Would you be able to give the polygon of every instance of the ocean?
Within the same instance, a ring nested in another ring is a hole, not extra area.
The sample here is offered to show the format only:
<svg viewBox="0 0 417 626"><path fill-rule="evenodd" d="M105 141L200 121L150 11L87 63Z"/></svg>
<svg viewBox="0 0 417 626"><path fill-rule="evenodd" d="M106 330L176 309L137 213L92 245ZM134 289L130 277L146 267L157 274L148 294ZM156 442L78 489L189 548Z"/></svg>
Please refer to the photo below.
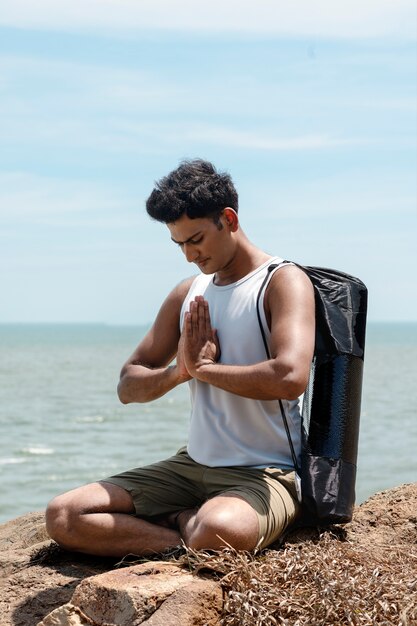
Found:
<svg viewBox="0 0 417 626"><path fill-rule="evenodd" d="M30 511L44 509L49 499L61 492L126 469L158 460L173 453L186 441L189 416L188 386L182 385L160 399L149 404L123 405L118 401L116 389L120 368L146 331L146 327L113 326L94 324L77 325L55 324L2 324L0 331L0 523ZM403 483L417 481L417 323L368 323L356 492L358 504L377 491Z"/></svg>

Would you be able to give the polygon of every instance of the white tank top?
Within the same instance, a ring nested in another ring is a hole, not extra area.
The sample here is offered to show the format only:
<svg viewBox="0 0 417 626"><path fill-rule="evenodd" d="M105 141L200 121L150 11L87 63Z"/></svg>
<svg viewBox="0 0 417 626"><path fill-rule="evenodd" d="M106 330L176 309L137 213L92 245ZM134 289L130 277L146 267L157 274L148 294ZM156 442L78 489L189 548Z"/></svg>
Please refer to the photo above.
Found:
<svg viewBox="0 0 417 626"><path fill-rule="evenodd" d="M248 399L220 389L209 384L192 379L189 383L192 404L188 446L188 453L198 463L212 467L221 466L241 466L293 468L290 449L278 402ZM183 304L181 312L181 329L185 312L189 307L189 302L198 295L203 295L208 302L212 326L217 329L221 350L219 363L243 365L255 364L267 359L257 317L256 302L259 290L271 263L283 263L282 259L275 256L238 281L224 286L216 286L213 281L214 276L201 274L193 282ZM301 421L298 400L293 401L283 400L295 452L299 457L301 444ZM259 309L268 342L270 337L264 310L263 290Z"/></svg>

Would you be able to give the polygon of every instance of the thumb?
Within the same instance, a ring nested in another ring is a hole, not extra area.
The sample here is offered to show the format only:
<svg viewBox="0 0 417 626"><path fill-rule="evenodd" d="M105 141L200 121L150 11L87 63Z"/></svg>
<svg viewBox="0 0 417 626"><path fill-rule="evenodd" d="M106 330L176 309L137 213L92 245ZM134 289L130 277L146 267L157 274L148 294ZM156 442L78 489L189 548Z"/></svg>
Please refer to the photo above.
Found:
<svg viewBox="0 0 417 626"><path fill-rule="evenodd" d="M220 358L221 354L221 349L219 340L218 336L217 331L216 329L212 329L212 339L216 347L216 360L217 362Z"/></svg>
<svg viewBox="0 0 417 626"><path fill-rule="evenodd" d="M220 351L220 343L217 331L217 329L212 329L212 339L215 343L219 349Z"/></svg>

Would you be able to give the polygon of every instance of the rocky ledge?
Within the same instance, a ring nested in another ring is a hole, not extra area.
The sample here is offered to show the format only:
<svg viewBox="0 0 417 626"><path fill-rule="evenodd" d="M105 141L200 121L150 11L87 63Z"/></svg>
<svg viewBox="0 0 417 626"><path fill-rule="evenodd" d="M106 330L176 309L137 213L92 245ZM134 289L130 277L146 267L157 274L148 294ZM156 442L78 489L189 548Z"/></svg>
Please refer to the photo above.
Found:
<svg viewBox="0 0 417 626"><path fill-rule="evenodd" d="M400 626L417 626L417 482L376 494L356 509L352 523L327 530L307 529L292 532L281 546L277 546L254 555L229 551L213 554L187 552L181 556L174 553L154 561L128 563L73 554L60 549L46 534L42 513L30 513L0 526L0 626L136 626L140 624L151 626L271 626L275 624L302 625L327 625L396 624Z"/></svg>

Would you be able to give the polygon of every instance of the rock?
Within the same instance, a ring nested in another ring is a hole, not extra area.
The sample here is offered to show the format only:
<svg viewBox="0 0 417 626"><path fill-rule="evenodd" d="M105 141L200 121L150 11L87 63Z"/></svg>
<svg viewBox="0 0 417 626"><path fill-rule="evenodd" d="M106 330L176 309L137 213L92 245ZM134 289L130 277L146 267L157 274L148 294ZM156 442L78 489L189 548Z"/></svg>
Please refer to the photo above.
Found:
<svg viewBox="0 0 417 626"><path fill-rule="evenodd" d="M143 623L149 626L182 626L216 626L220 623L219 619L221 615L223 606L223 594L220 585L212 581L194 579L193 583L177 590L174 594L172 594L150 618Z"/></svg>
<svg viewBox="0 0 417 626"><path fill-rule="evenodd" d="M76 607L70 603L68 603L56 609L42 620L39 624L39 626L91 626L91 622L85 620L85 617L81 615L77 607Z"/></svg>
<svg viewBox="0 0 417 626"><path fill-rule="evenodd" d="M407 544L416 546L417 536L417 483L414 483L393 488L376 494L356 508L353 522L346 526L349 540L366 545L372 544L376 550L378 546L384 545Z"/></svg>
<svg viewBox="0 0 417 626"><path fill-rule="evenodd" d="M211 618L217 618L216 625L221 611L222 592L219 585L214 582L200 579L179 566L164 561L144 563L86 579L79 584L70 602L78 608L81 615L95 624L102 626L110 624L120 626L135 626L143 623L170 625L179 624L183 626L208 622L203 610L203 599L206 606L210 603ZM198 614L200 621L190 621L187 617L191 607L192 619ZM170 609L160 612L166 601L175 613L170 613Z"/></svg>
<svg viewBox="0 0 417 626"><path fill-rule="evenodd" d="M50 545L51 541L46 531L46 527L44 521L44 514L40 512L29 514L8 522L0 526L0 576L3 577L30 565L33 554L46 545Z"/></svg>
<svg viewBox="0 0 417 626"><path fill-rule="evenodd" d="M143 623L152 625L213 626L218 624L222 606L222 591L218 583L195 576L183 568L166 561L145 563L125 568L114 569L115 561L65 552L49 539L45 528L43 512L28 514L0 526L0 626L93 626L109 625L132 626Z"/></svg>
<svg viewBox="0 0 417 626"><path fill-rule="evenodd" d="M184 569L166 562L154 562L150 567L148 563L135 566L86 579L79 585L70 603L56 609L41 621L37 626L110 626L136 626L143 624L152 626L218 626L222 607L222 593L220 585L213 581L200 579L184 571Z"/></svg>
<svg viewBox="0 0 417 626"><path fill-rule="evenodd" d="M114 560L72 554L61 549L47 536L45 526L43 513L37 512L27 514L0 526L0 626L34 626L54 609L69 601L80 580L108 570L114 566Z"/></svg>
<svg viewBox="0 0 417 626"><path fill-rule="evenodd" d="M168 597L181 587L191 583L194 578L191 574L178 567L167 562L159 563L145 563L116 571L112 571L84 580L77 588L72 598L71 602L75 605L94 622L99 624L108 623L124 626L130 626L141 623L150 617Z"/></svg>
<svg viewBox="0 0 417 626"><path fill-rule="evenodd" d="M415 568L417 533L417 484L402 486L377 494L357 508L352 523L328 533L300 531L289 536L282 550L270 550L249 562L252 579L245 582L248 570L240 557L223 572L228 574L222 585L226 600L223 610L227 612L227 624L255 623L248 613L229 613L237 608L242 611L277 607L286 592L287 612L306 602L306 608L299 611L299 624L324 623L329 624L350 623L344 618L335 621L330 617L321 622L307 612L313 607L313 597L302 594L307 579L318 611L320 602L328 602L330 612L336 596L342 604L339 615L343 615L343 601L351 593L350 604L355 607L351 620L354 624L393 623L405 626L417 623ZM31 513L0 526L0 626L115 626L145 624L149 626L213 626L220 623L222 607L222 592L218 582L194 574L172 561L154 561L115 569L115 560L70 553L63 550L47 538L42 513ZM262 597L263 573L269 568L271 573L271 592L281 594L281 600L276 605L276 595L266 597L265 606L252 604L247 592L249 586ZM327 569L320 570L321 559L325 568L332 568L333 558L342 559L333 579L327 575ZM303 566L303 576L290 584L292 574L290 568ZM360 581L360 575L368 577L369 587L363 591ZM236 589L239 560L242 566L239 580L243 591Z"/></svg>

